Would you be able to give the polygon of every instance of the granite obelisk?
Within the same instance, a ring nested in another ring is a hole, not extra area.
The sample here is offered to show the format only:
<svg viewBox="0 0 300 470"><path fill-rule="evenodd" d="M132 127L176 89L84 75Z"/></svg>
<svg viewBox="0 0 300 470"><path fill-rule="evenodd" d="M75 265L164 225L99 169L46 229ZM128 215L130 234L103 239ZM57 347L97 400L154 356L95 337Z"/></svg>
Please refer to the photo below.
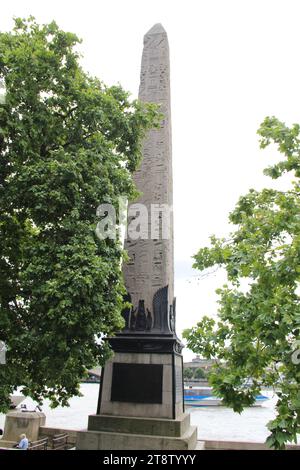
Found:
<svg viewBox="0 0 300 470"><path fill-rule="evenodd" d="M184 412L183 389L182 345L175 332L175 316L173 250L173 224L172 205L173 199L172 176L172 161L169 48L167 35L161 24L155 24L144 37L144 46L142 58L139 97L142 101L158 103L163 116L160 127L149 132L143 146L143 159L134 177L137 188L142 192L136 203L140 204L147 215L147 222L139 237L131 237L129 227L137 216L132 214L132 206L128 210L128 234L124 244L130 258L123 268L128 306L123 312L125 328L109 341L114 353L113 358L106 363L102 374L97 414L89 416L88 430L77 433L77 449L147 449L187 450L196 448L197 430L190 425L190 416Z"/></svg>
<svg viewBox="0 0 300 470"><path fill-rule="evenodd" d="M167 305L173 308L174 284L173 238L173 212L172 149L171 126L169 48L167 35L161 24L155 24L145 36L141 67L139 99L145 102L152 102L160 105L160 110L164 115L160 129L150 131L143 145L143 159L139 168L133 176L137 187L142 194L138 201L146 207L149 219L147 239L132 240L129 235L124 244L131 261L124 266L125 284L137 316L139 315L139 303L144 302L144 309L151 313L154 330L159 330L160 326L153 311L153 299L160 289L166 288ZM165 209L159 213L160 219L155 218L159 208ZM162 234L162 223L166 224L166 232ZM155 229L161 230L157 237L154 233ZM154 227L161 221L160 227Z"/></svg>

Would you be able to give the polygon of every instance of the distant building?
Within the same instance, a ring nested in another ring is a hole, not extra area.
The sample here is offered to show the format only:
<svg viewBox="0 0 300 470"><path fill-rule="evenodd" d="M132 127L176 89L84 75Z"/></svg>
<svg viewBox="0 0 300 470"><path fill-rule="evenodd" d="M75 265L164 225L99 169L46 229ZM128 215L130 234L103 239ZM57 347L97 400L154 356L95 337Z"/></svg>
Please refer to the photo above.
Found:
<svg viewBox="0 0 300 470"><path fill-rule="evenodd" d="M203 359L199 356L198 355L194 358L193 358L191 362L185 362L184 364L184 368L193 368L198 369L196 368L201 368L206 371L209 371L212 365L217 361L213 360Z"/></svg>

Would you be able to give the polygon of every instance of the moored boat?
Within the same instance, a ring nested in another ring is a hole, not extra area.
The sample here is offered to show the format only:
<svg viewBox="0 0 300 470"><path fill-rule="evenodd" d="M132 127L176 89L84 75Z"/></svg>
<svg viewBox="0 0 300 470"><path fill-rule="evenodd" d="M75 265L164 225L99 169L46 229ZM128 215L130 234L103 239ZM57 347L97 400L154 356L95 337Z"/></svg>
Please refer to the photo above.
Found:
<svg viewBox="0 0 300 470"><path fill-rule="evenodd" d="M196 388L184 388L184 401L185 405L190 407L213 406L224 406L221 398L216 397L212 395L212 387L204 387L200 388L194 387ZM255 402L252 406L260 406L269 399L267 396L261 395L257 395Z"/></svg>

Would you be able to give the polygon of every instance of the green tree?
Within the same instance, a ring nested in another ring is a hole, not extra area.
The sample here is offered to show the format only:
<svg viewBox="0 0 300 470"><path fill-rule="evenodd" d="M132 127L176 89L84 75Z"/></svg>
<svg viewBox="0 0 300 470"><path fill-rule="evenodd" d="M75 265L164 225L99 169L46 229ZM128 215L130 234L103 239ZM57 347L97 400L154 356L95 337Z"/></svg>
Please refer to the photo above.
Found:
<svg viewBox="0 0 300 470"><path fill-rule="evenodd" d="M268 445L277 449L284 448L287 441L296 441L300 428L300 310L299 299L300 263L300 125L294 125L290 128L273 117L265 119L259 130L261 149L273 142L283 156L280 162L266 169L264 174L276 179L289 172L293 178L287 191L264 189L258 192L252 189L239 200L229 219L236 227L228 239L211 236L211 246L200 249L195 258L195 267L201 271L215 265L222 267L227 271L228 284L217 290L219 297L218 322L206 316L193 328L184 332L189 349L205 357L217 359L217 364L213 366L210 381L214 389L214 393L223 398L226 405L240 413L245 406L253 404L256 396L263 386L274 387L278 396L276 408L277 416L267 425L271 433L267 440Z"/></svg>
<svg viewBox="0 0 300 470"><path fill-rule="evenodd" d="M60 404L65 405L71 396L79 394L79 382L85 371L96 363L102 364L109 352L102 339L122 327L123 321L120 314L124 289L120 266L123 251L118 239L99 240L95 234L97 221L96 210L100 203L110 203L116 206L120 195L132 198L136 195L132 174L141 159L141 141L147 129L158 126L158 114L155 106L130 100L128 94L119 86L108 87L82 70L77 49L79 41L76 35L60 30L56 24L38 25L31 16L28 20L16 19L13 31L0 34L0 78L4 79L6 88L5 104L0 105L0 336L8 348L6 365L0 365L0 410L4 411L9 403L9 394L21 384L24 393L39 401L46 397L51 399L53 406Z"/></svg>
<svg viewBox="0 0 300 470"><path fill-rule="evenodd" d="M206 374L204 370L200 367L198 368L196 368L194 372L193 377L196 379L204 379L206 378Z"/></svg>
<svg viewBox="0 0 300 470"><path fill-rule="evenodd" d="M184 368L183 372L183 376L185 380L188 380L193 378L193 369L191 368Z"/></svg>

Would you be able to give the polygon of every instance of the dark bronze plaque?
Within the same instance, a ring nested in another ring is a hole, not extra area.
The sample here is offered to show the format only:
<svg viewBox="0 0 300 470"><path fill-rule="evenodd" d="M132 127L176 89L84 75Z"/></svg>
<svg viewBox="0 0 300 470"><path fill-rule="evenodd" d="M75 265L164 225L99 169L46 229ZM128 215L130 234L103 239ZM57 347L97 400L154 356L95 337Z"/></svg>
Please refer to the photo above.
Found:
<svg viewBox="0 0 300 470"><path fill-rule="evenodd" d="M158 364L141 364L115 363L113 365L111 396L111 401L138 403L161 404L162 402L162 388L163 366Z"/></svg>

